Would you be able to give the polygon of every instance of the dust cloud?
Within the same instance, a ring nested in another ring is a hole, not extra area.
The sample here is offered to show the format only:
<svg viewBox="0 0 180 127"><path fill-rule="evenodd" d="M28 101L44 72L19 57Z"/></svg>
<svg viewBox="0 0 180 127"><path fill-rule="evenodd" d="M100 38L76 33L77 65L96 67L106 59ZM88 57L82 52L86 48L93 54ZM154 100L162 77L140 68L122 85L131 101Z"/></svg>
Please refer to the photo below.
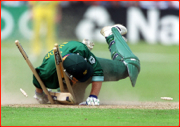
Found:
<svg viewBox="0 0 180 127"><path fill-rule="evenodd" d="M22 94L20 90L20 88L13 91L9 91L5 89L3 84L1 84L1 105L12 104L38 104L36 100L34 99L32 95L28 96L27 97Z"/></svg>

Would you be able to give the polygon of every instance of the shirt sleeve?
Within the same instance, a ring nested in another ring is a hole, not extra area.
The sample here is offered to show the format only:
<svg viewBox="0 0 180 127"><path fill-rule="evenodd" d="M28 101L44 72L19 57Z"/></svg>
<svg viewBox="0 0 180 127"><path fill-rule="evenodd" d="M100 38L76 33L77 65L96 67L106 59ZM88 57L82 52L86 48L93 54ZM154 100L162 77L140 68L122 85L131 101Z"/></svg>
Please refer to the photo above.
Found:
<svg viewBox="0 0 180 127"><path fill-rule="evenodd" d="M93 76L92 79L92 81L104 81L104 76Z"/></svg>

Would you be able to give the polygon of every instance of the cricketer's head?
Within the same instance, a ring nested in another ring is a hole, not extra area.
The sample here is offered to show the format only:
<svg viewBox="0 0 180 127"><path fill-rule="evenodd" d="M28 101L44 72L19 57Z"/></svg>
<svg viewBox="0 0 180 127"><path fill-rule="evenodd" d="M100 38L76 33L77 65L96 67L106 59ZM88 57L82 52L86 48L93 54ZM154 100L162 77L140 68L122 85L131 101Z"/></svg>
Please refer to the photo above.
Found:
<svg viewBox="0 0 180 127"><path fill-rule="evenodd" d="M78 81L83 82L87 81L92 75L93 73L93 67L84 59L85 58L79 55L75 54L71 53L73 54L69 54L64 57L65 58L63 62L63 66L65 70L66 69L67 74L68 73L77 79Z"/></svg>

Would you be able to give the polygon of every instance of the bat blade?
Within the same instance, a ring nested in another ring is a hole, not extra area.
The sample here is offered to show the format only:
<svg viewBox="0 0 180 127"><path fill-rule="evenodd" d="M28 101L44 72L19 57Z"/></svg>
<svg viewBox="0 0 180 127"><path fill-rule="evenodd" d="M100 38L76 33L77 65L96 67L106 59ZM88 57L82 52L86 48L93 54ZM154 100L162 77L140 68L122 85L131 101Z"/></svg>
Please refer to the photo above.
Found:
<svg viewBox="0 0 180 127"><path fill-rule="evenodd" d="M73 96L68 92L49 92L53 99L54 100L58 101L60 104L69 104L67 105L71 104L75 104L75 102Z"/></svg>

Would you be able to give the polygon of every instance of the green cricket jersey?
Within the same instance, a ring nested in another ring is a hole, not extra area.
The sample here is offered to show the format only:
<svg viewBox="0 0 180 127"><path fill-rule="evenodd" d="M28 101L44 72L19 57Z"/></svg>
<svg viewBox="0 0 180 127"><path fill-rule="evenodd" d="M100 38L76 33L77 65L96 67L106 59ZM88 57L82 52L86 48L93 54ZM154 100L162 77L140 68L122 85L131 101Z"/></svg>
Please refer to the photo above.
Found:
<svg viewBox="0 0 180 127"><path fill-rule="evenodd" d="M70 42L65 42L61 45L59 45L59 48L61 52L62 57L68 54L73 53L78 54L82 56L86 59L87 59L87 62L91 64L94 70L93 71L92 81L104 81L104 77L102 68L95 55L91 52L90 51L85 44L82 43L77 41L68 41ZM53 50L51 50L51 51L47 53L43 60L42 64L38 67L37 66L36 70L43 82L47 88L55 89L59 87L59 84L56 69L54 55ZM37 88L41 88L37 80L33 74L33 83Z"/></svg>

